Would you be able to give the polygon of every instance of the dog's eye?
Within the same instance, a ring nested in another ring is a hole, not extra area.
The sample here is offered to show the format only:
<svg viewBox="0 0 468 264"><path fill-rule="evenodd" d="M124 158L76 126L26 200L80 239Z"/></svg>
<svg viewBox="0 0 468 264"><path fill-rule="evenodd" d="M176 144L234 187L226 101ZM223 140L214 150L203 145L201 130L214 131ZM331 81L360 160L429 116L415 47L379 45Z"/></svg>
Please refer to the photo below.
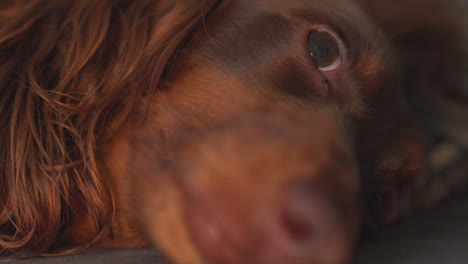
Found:
<svg viewBox="0 0 468 264"><path fill-rule="evenodd" d="M341 42L334 36L332 34L325 31L318 30L310 33L308 37L308 46L310 54L315 64L320 71L331 71L337 69L341 64L343 60Z"/></svg>

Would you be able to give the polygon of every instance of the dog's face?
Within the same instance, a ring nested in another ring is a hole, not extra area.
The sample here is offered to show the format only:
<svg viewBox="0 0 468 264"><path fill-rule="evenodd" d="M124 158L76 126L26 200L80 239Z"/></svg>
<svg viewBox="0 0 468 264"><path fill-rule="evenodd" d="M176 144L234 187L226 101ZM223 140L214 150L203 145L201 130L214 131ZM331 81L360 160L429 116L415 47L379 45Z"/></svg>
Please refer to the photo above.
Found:
<svg viewBox="0 0 468 264"><path fill-rule="evenodd" d="M356 2L344 0L325 1L299 0L289 1L243 0L224 2L218 7L179 55L165 86L154 98L143 128L131 135L129 168L139 179L137 185L143 217L150 238L177 263L298 263L345 263L349 259L367 209L365 194L376 178L376 190L398 191L403 180L416 173L419 166L418 146L399 83L398 63L390 41L379 27L371 21ZM382 218L389 220L395 216L396 206L392 203Z"/></svg>

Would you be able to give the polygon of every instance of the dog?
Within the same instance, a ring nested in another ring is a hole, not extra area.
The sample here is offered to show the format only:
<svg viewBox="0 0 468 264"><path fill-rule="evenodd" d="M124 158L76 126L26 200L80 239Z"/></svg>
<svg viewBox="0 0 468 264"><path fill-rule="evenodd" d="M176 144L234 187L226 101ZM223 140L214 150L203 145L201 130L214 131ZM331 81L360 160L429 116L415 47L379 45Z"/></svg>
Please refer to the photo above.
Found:
<svg viewBox="0 0 468 264"><path fill-rule="evenodd" d="M429 91L446 92L444 80L454 80L453 74L462 72L462 13L455 4L444 0L293 0L289 1L269 0L129 0L77 1L20 0L0 3L0 235L0 247L5 253L28 249L44 257L63 245L77 246L61 253L73 253L95 245L128 248L153 246L162 250L173 263L187 264L288 263L341 264L349 262L363 232L393 221L427 201L424 182L430 173L426 146L431 136L418 116ZM440 77L439 82L430 82L435 74Z"/></svg>

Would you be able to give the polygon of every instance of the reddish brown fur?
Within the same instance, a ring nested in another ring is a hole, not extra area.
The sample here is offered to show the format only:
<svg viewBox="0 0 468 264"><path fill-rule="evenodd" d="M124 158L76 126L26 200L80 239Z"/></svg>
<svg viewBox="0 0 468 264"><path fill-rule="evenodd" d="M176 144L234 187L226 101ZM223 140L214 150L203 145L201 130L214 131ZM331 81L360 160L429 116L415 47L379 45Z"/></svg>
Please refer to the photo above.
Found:
<svg viewBox="0 0 468 264"><path fill-rule="evenodd" d="M84 248L96 244L119 247L159 246L175 263L345 263L350 257L363 222L371 218L366 201L370 192L387 192L386 210L377 212L377 221L389 222L398 218L398 197L408 191L413 178L423 173L424 163L420 133L412 119L404 94L412 83L426 73L425 68L419 70L417 62L429 52L438 52L441 44L455 52L461 49L458 37L461 28L454 9L443 0L412 0L404 11L397 1L354 0L306 1L255 0L223 1L208 0L126 1L63 1L25 0L0 3L0 178L0 249L13 250L32 248L43 254L65 242ZM311 217L328 227L331 235L297 258L289 257L275 228L275 215L269 215L282 206L289 184L304 181L324 214ZM304 47L308 32L317 24L326 24L344 39L348 50L346 60L340 68L324 75L315 69ZM432 56L430 65L446 65L446 54ZM420 5L428 7L428 12L418 12ZM325 85L331 85L331 92L324 92ZM411 36L422 36L424 42ZM326 252L329 244L334 252ZM425 49L413 48L423 44Z"/></svg>

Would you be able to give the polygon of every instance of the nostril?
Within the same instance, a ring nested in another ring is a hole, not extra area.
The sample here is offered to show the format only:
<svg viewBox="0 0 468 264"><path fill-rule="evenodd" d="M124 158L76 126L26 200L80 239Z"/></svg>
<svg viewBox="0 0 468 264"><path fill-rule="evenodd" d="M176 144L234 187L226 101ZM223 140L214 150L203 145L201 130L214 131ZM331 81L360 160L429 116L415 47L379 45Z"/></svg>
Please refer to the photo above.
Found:
<svg viewBox="0 0 468 264"><path fill-rule="evenodd" d="M341 261L345 259L351 246L345 230L345 222L340 215L337 207L331 199L322 191L312 184L306 181L300 181L289 186L283 196L283 201L280 208L279 215L279 241L287 251L287 255L304 257L313 254L313 258L317 260L317 263L342 263Z"/></svg>
<svg viewBox="0 0 468 264"><path fill-rule="evenodd" d="M280 212L280 221L281 227L285 233L286 236L292 240L299 243L304 242L312 236L313 236L314 228L310 214L308 211L310 206L307 201L309 199L306 197L298 197L303 194L293 193L287 197L284 205Z"/></svg>
<svg viewBox="0 0 468 264"><path fill-rule="evenodd" d="M281 214L281 218L280 220L282 227L287 235L294 241L299 242L303 242L312 236L313 229L311 224L307 222L307 219L303 218L299 215L295 214L295 212L285 211Z"/></svg>
<svg viewBox="0 0 468 264"><path fill-rule="evenodd" d="M331 201L320 191L307 181L300 181L290 186L285 193L284 202L280 212L280 222L284 231L289 238L297 242L305 242L313 237L327 231L328 229L333 228L337 221L337 213Z"/></svg>

